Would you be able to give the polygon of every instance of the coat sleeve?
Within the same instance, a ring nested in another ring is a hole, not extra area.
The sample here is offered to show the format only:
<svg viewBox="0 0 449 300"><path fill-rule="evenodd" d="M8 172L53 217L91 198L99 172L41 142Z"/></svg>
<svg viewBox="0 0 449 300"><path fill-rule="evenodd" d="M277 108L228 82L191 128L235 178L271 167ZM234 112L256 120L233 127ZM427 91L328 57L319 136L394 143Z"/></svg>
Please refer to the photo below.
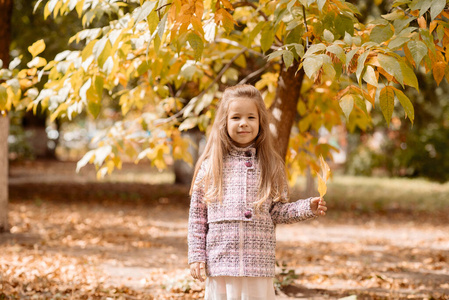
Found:
<svg viewBox="0 0 449 300"><path fill-rule="evenodd" d="M305 199L301 199L294 202L289 203L281 202L276 202L272 204L270 211L271 217L274 224L289 223L293 223L310 219L316 217L312 211L310 207L310 202L312 198Z"/></svg>
<svg viewBox="0 0 449 300"><path fill-rule="evenodd" d="M291 223L302 221L316 217L312 211L310 207L310 202L312 198L302 199L298 200L295 202L288 202L289 196L289 189L286 176L283 179L283 185L281 195L281 201L275 202L271 205L270 212L272 220L274 224Z"/></svg>
<svg viewBox="0 0 449 300"><path fill-rule="evenodd" d="M195 183L191 198L188 227L188 263L190 264L196 262L206 262L206 235L208 230L207 217L207 205L203 202L204 194L204 187L202 183L202 180L205 174L204 161L195 179Z"/></svg>

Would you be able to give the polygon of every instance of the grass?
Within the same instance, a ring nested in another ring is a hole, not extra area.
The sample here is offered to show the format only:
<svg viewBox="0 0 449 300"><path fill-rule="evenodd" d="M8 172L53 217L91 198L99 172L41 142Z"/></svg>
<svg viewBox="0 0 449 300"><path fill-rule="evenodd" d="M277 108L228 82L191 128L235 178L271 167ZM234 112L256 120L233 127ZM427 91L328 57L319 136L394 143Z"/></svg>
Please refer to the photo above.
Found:
<svg viewBox="0 0 449 300"><path fill-rule="evenodd" d="M411 212L424 212L433 213L445 210L449 207L449 183L442 184L422 179L376 177L350 176L339 174L335 174L328 182L328 190L325 197L328 203L330 208L345 211L352 210L363 213L368 212L390 212L394 211ZM174 173L170 170L159 172L153 168L143 170L131 170L115 172L105 181L133 183L164 184L170 184L174 182ZM306 196L301 192L305 188L305 178L300 178L296 186L292 188L292 197L297 196ZM315 196L319 193L315 190Z"/></svg>
<svg viewBox="0 0 449 300"><path fill-rule="evenodd" d="M441 184L421 179L393 178L377 177L361 177L338 175L331 179L328 185L328 191L325 197L330 207L345 209L355 209L359 211L366 212L373 210L378 212L387 211L411 211L435 213L442 210L446 210L449 205L449 183Z"/></svg>

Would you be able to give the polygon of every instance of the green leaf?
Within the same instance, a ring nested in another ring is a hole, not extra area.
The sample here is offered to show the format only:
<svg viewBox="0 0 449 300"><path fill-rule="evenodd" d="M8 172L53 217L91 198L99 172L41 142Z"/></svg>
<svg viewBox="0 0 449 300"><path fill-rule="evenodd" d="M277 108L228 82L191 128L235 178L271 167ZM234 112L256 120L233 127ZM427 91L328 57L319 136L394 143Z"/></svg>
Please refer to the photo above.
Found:
<svg viewBox="0 0 449 300"><path fill-rule="evenodd" d="M262 30L261 39L261 46L262 50L264 53L269 50L272 45L274 41L274 35L275 37L274 29L271 25L271 23L267 22L269 23L266 23Z"/></svg>
<svg viewBox="0 0 449 300"><path fill-rule="evenodd" d="M410 38L408 37L396 37L388 44L388 48L394 50L401 47L404 44L410 40Z"/></svg>
<svg viewBox="0 0 449 300"><path fill-rule="evenodd" d="M98 61L98 65L101 69L102 68L107 59L110 57L111 53L111 49L112 47L109 41L110 40L106 40L106 42L104 45L103 50L100 55L99 54L97 61Z"/></svg>
<svg viewBox="0 0 449 300"><path fill-rule="evenodd" d="M192 117L185 119L180 125L178 129L180 130L178 131L182 131L190 129L194 127L198 124L198 117Z"/></svg>
<svg viewBox="0 0 449 300"><path fill-rule="evenodd" d="M388 14L380 15L385 19L391 21L393 21L400 18L404 16L404 12L401 10L394 10L394 11Z"/></svg>
<svg viewBox="0 0 449 300"><path fill-rule="evenodd" d="M335 21L335 27L337 32L341 37L345 36L346 32L350 34L352 37L354 34L354 23L352 19L346 16L339 14L338 14Z"/></svg>
<svg viewBox="0 0 449 300"><path fill-rule="evenodd" d="M326 50L326 46L324 44L320 43L321 44L315 44L311 45L307 51L306 52L304 56L305 57L307 57L312 55L317 52L320 52Z"/></svg>
<svg viewBox="0 0 449 300"><path fill-rule="evenodd" d="M148 27L151 35L156 30L159 22L159 18L157 12L154 10L148 15L147 19Z"/></svg>
<svg viewBox="0 0 449 300"><path fill-rule="evenodd" d="M408 24L416 19L416 17L405 17L398 19L393 22L393 26L395 30L395 32L401 32Z"/></svg>
<svg viewBox="0 0 449 300"><path fill-rule="evenodd" d="M411 53L415 63L416 67L418 67L422 61L423 57L427 55L428 49L425 44L421 41L415 41L413 40L408 42L408 47Z"/></svg>
<svg viewBox="0 0 449 300"><path fill-rule="evenodd" d="M302 31L300 26L296 27L291 31L288 34L285 41L285 44L297 44L301 43Z"/></svg>
<svg viewBox="0 0 449 300"><path fill-rule="evenodd" d="M405 112L407 117L409 118L413 125L414 119L414 109L413 105L410 100L401 90L394 88L394 92L397 98L404 109Z"/></svg>
<svg viewBox="0 0 449 300"><path fill-rule="evenodd" d="M192 32L188 34L187 39L187 40L194 51L194 57L197 62L200 59L204 49L204 45L203 41L200 36L193 32Z"/></svg>
<svg viewBox="0 0 449 300"><path fill-rule="evenodd" d="M372 29L370 36L370 40L379 44L383 42L388 41L394 34L393 30L392 30L390 25L385 25L387 26L377 26Z"/></svg>
<svg viewBox="0 0 449 300"><path fill-rule="evenodd" d="M363 76L363 80L371 85L378 87L378 80L374 69L372 66L368 65Z"/></svg>
<svg viewBox="0 0 449 300"><path fill-rule="evenodd" d="M304 46L300 44L296 44L295 47L296 52L299 56L299 57L303 58L305 54L304 51Z"/></svg>
<svg viewBox="0 0 449 300"><path fill-rule="evenodd" d="M319 11L321 12L326 2L326 0L317 0L317 3Z"/></svg>
<svg viewBox="0 0 449 300"><path fill-rule="evenodd" d="M346 44L350 46L353 44L353 40L351 35L349 33L345 32L344 39L345 44Z"/></svg>
<svg viewBox="0 0 449 300"><path fill-rule="evenodd" d="M325 29L323 33L324 40L330 43L332 43L334 40L334 36L332 32L327 29Z"/></svg>
<svg viewBox="0 0 449 300"><path fill-rule="evenodd" d="M361 78L360 78L363 71L365 67L365 62L367 57L369 53L369 51L367 50L361 55L360 55L357 61L357 65L356 76L359 83L360 83Z"/></svg>
<svg viewBox="0 0 449 300"><path fill-rule="evenodd" d="M329 77L330 80L334 80L336 75L336 72L334 68L332 63L325 62L323 65L323 70L325 75Z"/></svg>
<svg viewBox="0 0 449 300"><path fill-rule="evenodd" d="M356 106L363 111L366 116L369 116L366 106L366 100L359 95L354 95L354 98Z"/></svg>
<svg viewBox="0 0 449 300"><path fill-rule="evenodd" d="M311 56L306 58L305 58L303 63L303 67L306 75L311 79L315 74L317 72L320 70L323 64L323 59L320 57L315 56Z"/></svg>
<svg viewBox="0 0 449 300"><path fill-rule="evenodd" d="M400 65L401 71L403 75L404 80L404 84L405 84L414 88L418 91L419 91L419 84L415 72L414 74L414 70L405 63L406 62L400 61Z"/></svg>
<svg viewBox="0 0 449 300"><path fill-rule="evenodd" d="M339 104L347 120L349 120L349 117L353 109L354 105L354 98L352 94L346 94L340 99Z"/></svg>
<svg viewBox="0 0 449 300"><path fill-rule="evenodd" d="M340 60L344 65L346 62L346 55L344 51L340 46L336 45L331 45L326 48L327 51L336 55Z"/></svg>
<svg viewBox="0 0 449 300"><path fill-rule="evenodd" d="M400 65L398 60L392 56L386 55L379 53L378 56L378 60L382 68L389 74L395 77L396 80L402 85L403 85L403 76L401 70Z"/></svg>
<svg viewBox="0 0 449 300"><path fill-rule="evenodd" d="M94 78L94 82L95 90L97 94L99 99L101 100L103 95L104 79L102 76L98 75L97 74Z"/></svg>
<svg viewBox="0 0 449 300"><path fill-rule="evenodd" d="M88 102L88 110L92 115L95 118L97 118L101 110L101 102L89 101Z"/></svg>
<svg viewBox="0 0 449 300"><path fill-rule="evenodd" d="M248 37L247 44L249 47L253 41L254 41L256 37L260 32L264 26L266 24L262 22L259 22L255 27L250 33Z"/></svg>
<svg viewBox="0 0 449 300"><path fill-rule="evenodd" d="M351 61L355 54L359 49L360 48L355 48L353 49L346 54L346 67L348 67Z"/></svg>
<svg viewBox="0 0 449 300"><path fill-rule="evenodd" d="M394 92L392 87L390 86L386 86L381 90L380 94L379 99L381 109L385 119L386 120L388 125L390 124L390 120L391 120L394 108Z"/></svg>
<svg viewBox="0 0 449 300"><path fill-rule="evenodd" d="M271 53L267 56L267 60L269 61L274 59L275 58L282 56L285 51L288 51L286 50L279 50L275 51Z"/></svg>
<svg viewBox="0 0 449 300"><path fill-rule="evenodd" d="M284 50L283 56L283 60L286 67L287 68L288 68L292 65L294 58L293 53L287 50L285 52Z"/></svg>
<svg viewBox="0 0 449 300"><path fill-rule="evenodd" d="M430 11L431 19L433 20L442 12L446 5L446 0L432 0Z"/></svg>
<svg viewBox="0 0 449 300"><path fill-rule="evenodd" d="M133 15L136 21L135 20L135 26L140 22L146 18L147 18L154 9L158 1L145 1L142 6L134 10Z"/></svg>

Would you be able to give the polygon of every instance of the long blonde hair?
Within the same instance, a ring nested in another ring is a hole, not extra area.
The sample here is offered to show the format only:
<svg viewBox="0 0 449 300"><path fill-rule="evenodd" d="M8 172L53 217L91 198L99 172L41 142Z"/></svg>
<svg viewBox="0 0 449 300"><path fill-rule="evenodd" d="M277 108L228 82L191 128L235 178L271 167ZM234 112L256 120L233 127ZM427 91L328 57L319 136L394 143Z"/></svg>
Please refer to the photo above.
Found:
<svg viewBox="0 0 449 300"><path fill-rule="evenodd" d="M209 160L205 170L205 174L202 180L204 187L204 200L207 204L217 199L221 202L223 193L223 182L222 173L224 156L232 149L233 142L228 134L227 127L227 120L230 103L239 99L248 99L253 101L256 105L259 115L259 133L254 141L254 145L256 149L256 157L260 167L261 175L259 179L258 200L255 206L259 206L270 197L274 202L282 200L284 190L288 189L285 183L286 174L284 162L274 147L272 135L269 128L269 114L264 102L261 94L254 86L248 85L236 85L225 90L216 112L215 120L206 144L204 151L197 162L190 190L190 195L194 191L196 178L203 162L207 159Z"/></svg>

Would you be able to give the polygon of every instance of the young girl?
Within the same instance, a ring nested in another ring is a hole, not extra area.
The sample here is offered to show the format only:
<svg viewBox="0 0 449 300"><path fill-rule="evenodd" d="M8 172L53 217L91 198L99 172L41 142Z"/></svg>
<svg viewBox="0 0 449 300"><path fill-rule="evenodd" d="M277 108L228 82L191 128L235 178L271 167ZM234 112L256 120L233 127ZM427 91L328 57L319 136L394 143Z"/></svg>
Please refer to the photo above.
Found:
<svg viewBox="0 0 449 300"><path fill-rule="evenodd" d="M270 133L268 112L259 91L251 85L238 85L226 89L218 108L213 126L206 147L197 164L190 192L191 196L188 237L188 258L192 277L203 282L207 274L205 299L218 300L235 299L260 300L274 299L273 278L275 274L275 225L281 223L291 223L325 215L327 208L323 198L311 198L289 203L284 163L277 153Z"/></svg>

